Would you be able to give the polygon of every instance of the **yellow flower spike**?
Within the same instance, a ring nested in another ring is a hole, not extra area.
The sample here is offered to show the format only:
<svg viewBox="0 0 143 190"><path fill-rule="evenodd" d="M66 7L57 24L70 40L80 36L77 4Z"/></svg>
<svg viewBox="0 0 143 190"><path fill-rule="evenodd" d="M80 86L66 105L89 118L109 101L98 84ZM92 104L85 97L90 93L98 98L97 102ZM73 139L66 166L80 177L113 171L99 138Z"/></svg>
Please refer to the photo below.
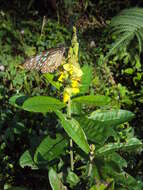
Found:
<svg viewBox="0 0 143 190"><path fill-rule="evenodd" d="M63 72L59 78L60 82L61 81L65 80L65 77L68 81L68 85L69 86L65 87L63 95L63 100L65 103L69 101L69 100L72 96L73 95L79 93L80 90L79 90L81 78L83 73L82 72L82 71L78 62L78 55L79 45L77 41L76 29L77 28L73 27L73 35L71 47L69 49L68 53L68 57L63 65L64 72Z"/></svg>

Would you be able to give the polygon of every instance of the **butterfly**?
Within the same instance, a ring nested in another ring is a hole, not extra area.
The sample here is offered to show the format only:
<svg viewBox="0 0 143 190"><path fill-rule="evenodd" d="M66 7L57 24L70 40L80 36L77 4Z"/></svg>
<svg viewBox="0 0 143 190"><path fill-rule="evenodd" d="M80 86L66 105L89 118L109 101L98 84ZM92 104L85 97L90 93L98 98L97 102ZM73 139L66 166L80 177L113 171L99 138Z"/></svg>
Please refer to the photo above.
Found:
<svg viewBox="0 0 143 190"><path fill-rule="evenodd" d="M61 64L65 50L65 48L64 47L60 47L58 48L52 48L40 53L40 54L37 55L32 57L29 59L24 63L24 67L29 70L33 70L34 69L38 71L41 71L43 73L51 73L55 71Z"/></svg>

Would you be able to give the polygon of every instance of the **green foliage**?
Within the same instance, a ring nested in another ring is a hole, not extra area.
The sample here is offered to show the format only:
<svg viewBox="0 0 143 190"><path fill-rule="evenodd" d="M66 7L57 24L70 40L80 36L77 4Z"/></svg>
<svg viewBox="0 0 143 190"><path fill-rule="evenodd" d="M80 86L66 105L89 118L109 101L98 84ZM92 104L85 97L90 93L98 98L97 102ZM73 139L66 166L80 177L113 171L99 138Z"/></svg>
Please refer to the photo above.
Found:
<svg viewBox="0 0 143 190"><path fill-rule="evenodd" d="M27 111L36 112L47 113L45 112L53 111L57 109L61 109L61 108L65 107L64 103L57 99L51 97L41 96L37 96L30 98L25 101L22 106L23 109Z"/></svg>
<svg viewBox="0 0 143 190"><path fill-rule="evenodd" d="M143 35L142 36L143 26L143 9L141 8L132 8L124 10L117 16L115 17L111 20L110 28L111 26L111 32L114 37L115 35L117 39L110 50L106 57L106 58L110 56L112 54L119 49L126 47L130 44L133 39L137 41L138 43L137 42L137 47L140 53L141 53L142 49ZM136 48L136 45L134 45L135 46Z"/></svg>
<svg viewBox="0 0 143 190"><path fill-rule="evenodd" d="M115 110L111 109L113 110L108 110L102 111L98 110L91 113L89 117L89 119L93 119L92 120L101 122L102 124L106 126L110 125L111 126L115 126L121 124L130 120L134 117L134 114L132 112L124 110Z"/></svg>
<svg viewBox="0 0 143 190"><path fill-rule="evenodd" d="M105 17L109 19L112 15L108 16L108 11L114 13L119 11L120 6L115 10L115 5L113 1L109 3L101 1L95 5L93 1L85 1L81 3L78 1L65 1L62 6L62 14L58 1L57 12L52 15L58 17L58 22L48 18L42 29L43 18L34 11L35 1L26 2L14 0L15 3L21 12L26 13L21 10L30 10L31 12L27 19L18 14L18 20L13 13L0 12L0 65L4 66L0 72L0 100L1 104L0 111L0 130L1 134L0 143L0 189L32 189L36 187L43 189L50 189L49 183L53 189L65 189L69 188L73 189L108 190L128 189L133 190L143 190L142 177L142 156L140 153L142 149L142 142L137 137L141 138L142 130L142 111L141 113L143 91L142 76L142 60L136 51L142 52L142 35L141 33L142 9L136 8L123 11L120 15L114 18L111 22L113 35L113 39L115 35L117 40L108 55L114 53L108 63L105 63L103 55L109 47L107 43L107 34L102 27L108 20L103 20ZM83 72L82 83L78 97L74 97L71 101L71 119L66 115L67 107L60 100L62 96L62 86L56 80L58 75L48 74L41 76L36 72L27 72L23 69L22 64L26 58L32 56L41 51L64 44L68 44L71 38L71 34L69 27L74 20L79 27L80 49L79 61L83 64L82 68ZM73 172L70 167L70 156L72 150L74 158L73 162L74 170ZM62 19L68 24L68 29L60 23ZM89 45L90 40L95 42L95 48ZM73 138L73 147L70 147L69 138ZM124 46L131 46L128 52ZM90 18L84 17L88 11ZM135 135L133 129L131 125L135 125ZM134 110L134 114L126 110ZM97 9L100 11L94 17ZM121 49L115 54L117 48ZM94 144L95 150L91 149ZM132 18L135 18L132 24ZM91 27L93 31L88 30ZM64 14L64 18L60 17ZM134 121L130 122L134 117ZM18 158L20 167L18 166ZM49 175L49 182L47 179Z"/></svg>
<svg viewBox="0 0 143 190"><path fill-rule="evenodd" d="M131 138L133 139L129 139L126 143L112 143L108 144L101 148L97 150L97 153L96 151L97 156L101 156L105 155L104 156L109 153L113 153L111 152L116 151L122 150L126 151L130 150L135 149L142 146L142 145L141 141L135 138Z"/></svg>
<svg viewBox="0 0 143 190"><path fill-rule="evenodd" d="M125 183L119 182L118 176L116 180L115 175L120 175L124 177L123 167L127 166L126 162L119 153L121 151L134 151L134 150L142 147L142 142L136 138L132 135L128 135L128 131L123 136L124 128L120 125L130 120L134 117L134 113L124 110L115 109L111 110L98 110L94 111L88 116L86 115L87 111L83 109L83 112L78 114L75 119L74 117L68 118L68 116L60 111L58 106L52 110L57 115L62 126L67 134L79 147L74 146L74 148L78 154L78 160L84 160L83 167L86 167L88 174L81 175L79 179L76 176L76 174L69 173L70 171L68 170L68 176L65 181L70 184L70 187L78 186L81 177L82 177L85 181L90 174L92 177L87 186L95 189L99 188L104 189L114 189L119 187L128 185L132 189L137 188L137 183L134 178L130 177L131 182ZM20 164L22 167L27 166L31 167L31 169L43 168L49 165L55 167L54 163L52 164L53 161L66 156L66 151L63 150L68 148L68 144L66 139L63 137L67 135L62 132L62 133L56 136L56 139L52 137L47 136L40 144L36 149L34 155L34 159L32 159L30 152L26 150L20 159ZM77 98L73 98L72 101L77 104L79 103L82 104L103 106L109 103L110 98L103 96L98 95L94 96L82 96ZM41 100L39 103L39 96L31 98L24 101L21 108L25 109L25 103L30 106L31 104L29 101L32 99L32 105L36 103L36 107L32 107L32 109L27 109L27 111L34 112L44 112L40 108L41 104ZM53 169L49 171L49 178L52 189L59 189L59 186L64 187L60 179ZM90 156L91 152L91 146L87 143L94 143L96 148L93 154L94 163L90 164L88 157L81 152L78 147ZM59 101L50 97L43 97L47 100L45 102L42 98L42 106L44 107L50 103L52 106L52 101L56 102ZM96 185L93 179L96 178L97 173L94 173L94 168L97 168L99 182ZM106 180L107 186L101 183L101 179ZM76 181L72 181L73 176ZM108 178L112 178L114 180L109 180ZM49 109L45 111L49 113ZM65 179L61 177L62 181ZM37 108L39 107L39 111ZM74 162L76 163L76 159ZM56 183L54 183L55 179Z"/></svg>
<svg viewBox="0 0 143 190"><path fill-rule="evenodd" d="M82 84L80 88L80 93L83 94L88 93L89 92L89 88L92 82L92 67L88 65L85 64L82 68L83 74L81 84Z"/></svg>
<svg viewBox="0 0 143 190"><path fill-rule="evenodd" d="M99 95L93 96L94 95L91 95L87 96L82 96L75 98L72 99L73 102L81 104L82 103L88 105L103 106L109 103L110 102L110 98L106 96Z"/></svg>
<svg viewBox="0 0 143 190"><path fill-rule="evenodd" d="M65 152L64 149L66 149L68 144L67 140L62 136L59 133L58 135L57 133L56 138L54 138L46 137L40 144L37 148L34 155L34 162L39 165L44 165L44 161L46 163L58 158L59 156L60 155L64 153Z"/></svg>
<svg viewBox="0 0 143 190"><path fill-rule="evenodd" d="M30 152L28 150L24 152L20 158L19 163L22 168L24 168L26 166L31 167L33 169L38 169L38 168L34 162L31 155L30 156Z"/></svg>
<svg viewBox="0 0 143 190"><path fill-rule="evenodd" d="M67 189L62 183L57 174L54 170L54 169L51 168L49 171L49 179L51 186L53 190L61 190L59 189L63 190L66 190Z"/></svg>
<svg viewBox="0 0 143 190"><path fill-rule="evenodd" d="M67 119L65 115L64 115L59 111L58 110L56 111L55 112L60 119L60 121L63 127L67 133L74 141L84 152L88 154L89 152L89 146L87 142L86 137L83 130L82 129L79 124L78 121L77 121L73 118L69 120Z"/></svg>

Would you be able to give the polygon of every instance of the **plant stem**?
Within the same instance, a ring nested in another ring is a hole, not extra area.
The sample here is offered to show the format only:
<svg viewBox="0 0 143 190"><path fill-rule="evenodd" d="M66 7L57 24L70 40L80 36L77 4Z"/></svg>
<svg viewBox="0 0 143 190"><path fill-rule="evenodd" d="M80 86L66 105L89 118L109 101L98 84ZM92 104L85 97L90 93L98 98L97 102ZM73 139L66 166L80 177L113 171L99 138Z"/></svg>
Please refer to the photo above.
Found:
<svg viewBox="0 0 143 190"><path fill-rule="evenodd" d="M94 155L95 147L92 143L90 146L90 160L88 174L88 178L90 176L92 171L93 165Z"/></svg>
<svg viewBox="0 0 143 190"><path fill-rule="evenodd" d="M46 22L46 16L44 16L43 19L41 30L41 31L40 40L43 34L44 29Z"/></svg>
<svg viewBox="0 0 143 190"><path fill-rule="evenodd" d="M75 170L74 169L74 165L73 154L73 142L71 138L70 140L70 159L71 167L71 171ZM68 119L71 119L71 99L68 100L67 109L67 115Z"/></svg>
<svg viewBox="0 0 143 190"><path fill-rule="evenodd" d="M71 138L70 141L70 150L71 148L70 153L70 157L71 167L71 171L75 170L74 169L74 165L73 156L73 142Z"/></svg>

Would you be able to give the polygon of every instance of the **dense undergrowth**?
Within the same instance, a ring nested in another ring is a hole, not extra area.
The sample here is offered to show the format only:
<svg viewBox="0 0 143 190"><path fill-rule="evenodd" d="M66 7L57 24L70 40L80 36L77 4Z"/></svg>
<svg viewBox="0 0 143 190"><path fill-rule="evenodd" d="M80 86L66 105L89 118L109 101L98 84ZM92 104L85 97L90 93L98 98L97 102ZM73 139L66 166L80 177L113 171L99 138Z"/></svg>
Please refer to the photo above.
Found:
<svg viewBox="0 0 143 190"><path fill-rule="evenodd" d="M110 19L123 9L142 4L134 4L129 1L125 4L120 1L115 5L114 1L105 2L101 1L96 4L94 1L87 1L80 3L73 1L58 1L56 9L51 4L51 8L45 6L44 1L39 4L33 0L29 3L15 0L13 4L2 2L0 13L0 124L0 189L15 189L19 187L27 189L50 189L50 183L54 190L52 178L57 179L57 183L61 188L66 189L65 185L70 189L85 189L98 190L102 189L117 190L132 189L141 190L143 186L142 181L143 181L141 143L138 139L142 140L143 125L142 112L143 97L142 66L142 52L138 51L138 47L133 40L129 46L122 46L116 51L105 61L105 57L111 48L111 44L119 38L118 34L110 36ZM83 129L90 145L96 145L89 152L78 142L74 139L74 171L71 171L68 142L68 136L61 126L66 126L62 122L65 118L66 108L63 108L63 115L57 111L56 115L52 112L47 114L28 112L20 108L22 104L27 98L35 96L48 96L62 100L63 92L64 87L60 88L57 79L59 74L45 76L35 71L26 71L22 66L26 58L52 47L66 46L66 54L71 46L72 32L72 25L76 25L79 45L79 62L84 74L81 81L80 96L87 95L97 95L97 102L92 99L90 103L86 100L81 100L84 105L82 106L80 100L75 100L75 103L80 102L78 106L73 107L72 113L74 118L80 125ZM45 152L41 152L41 146L48 146L47 141L54 146L56 141L58 143L64 133L65 142L54 150L55 157L51 158L45 156ZM38 150L45 159L43 163L37 155ZM16 101L17 97L22 97L20 105ZM60 148L62 153L56 154ZM128 110L133 112L127 112L122 110ZM92 161L92 150L94 154ZM111 100L109 105L108 98ZM92 172L90 170L92 163Z"/></svg>

